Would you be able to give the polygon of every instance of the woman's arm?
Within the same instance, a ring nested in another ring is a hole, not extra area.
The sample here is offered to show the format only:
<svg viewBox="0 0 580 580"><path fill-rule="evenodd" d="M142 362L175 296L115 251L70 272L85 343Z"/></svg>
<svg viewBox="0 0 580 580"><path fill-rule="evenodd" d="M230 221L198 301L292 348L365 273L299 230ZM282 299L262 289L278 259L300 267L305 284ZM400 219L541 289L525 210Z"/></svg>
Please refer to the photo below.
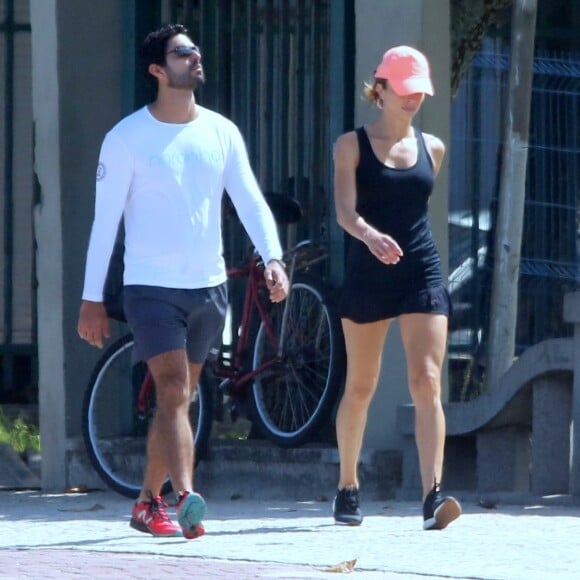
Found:
<svg viewBox="0 0 580 580"><path fill-rule="evenodd" d="M356 132L350 132L340 136L337 140L334 152L334 190L337 220L340 226L352 236L364 242L374 256L384 263L389 264L397 263L402 255L402 250L394 239L370 226L356 210L356 171L359 161L359 150Z"/></svg>

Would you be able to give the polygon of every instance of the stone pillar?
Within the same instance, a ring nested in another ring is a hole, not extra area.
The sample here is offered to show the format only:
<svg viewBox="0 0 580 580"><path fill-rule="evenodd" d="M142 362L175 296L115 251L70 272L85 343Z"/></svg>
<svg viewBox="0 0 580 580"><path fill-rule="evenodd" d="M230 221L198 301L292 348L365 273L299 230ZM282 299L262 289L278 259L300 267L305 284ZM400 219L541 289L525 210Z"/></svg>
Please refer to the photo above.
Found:
<svg viewBox="0 0 580 580"><path fill-rule="evenodd" d="M568 383L562 376L553 376L549 378L542 377L534 381L533 388L532 476L531 483L532 491L540 495L569 493L570 475L570 428L572 392Z"/></svg>
<svg viewBox="0 0 580 580"><path fill-rule="evenodd" d="M477 489L481 492L513 491L518 492L528 492L530 488L529 462L530 456L530 429L524 426L516 425L503 426L505 427L483 429L477 433Z"/></svg>
<svg viewBox="0 0 580 580"><path fill-rule="evenodd" d="M121 118L125 35L123 4L117 0L30 0L32 32L32 63L33 107L35 138L34 167L40 188L39 198L35 206L34 223L36 245L39 380L39 407L42 454L42 488L46 491L61 491L71 483L67 475L66 458L67 440L80 435L82 396L93 365L101 353L79 339L76 329L84 270L85 253L93 214L95 174L100 144L106 131Z"/></svg>
<svg viewBox="0 0 580 580"><path fill-rule="evenodd" d="M572 401L572 425L573 423L571 446L570 487L570 493L576 496L580 496L580 291L566 294L564 298L564 321L574 323L574 361L573 378Z"/></svg>
<svg viewBox="0 0 580 580"><path fill-rule="evenodd" d="M37 300L38 331L39 399L39 415L42 452L42 489L49 491L62 491L65 485L66 404L65 399L63 315L62 224L60 154L60 133L59 128L60 110L58 76L58 33L56 0L31 0L33 107L35 146L34 159L35 169L41 192L40 198L35 207L34 218L35 241L37 246L36 273L38 281Z"/></svg>

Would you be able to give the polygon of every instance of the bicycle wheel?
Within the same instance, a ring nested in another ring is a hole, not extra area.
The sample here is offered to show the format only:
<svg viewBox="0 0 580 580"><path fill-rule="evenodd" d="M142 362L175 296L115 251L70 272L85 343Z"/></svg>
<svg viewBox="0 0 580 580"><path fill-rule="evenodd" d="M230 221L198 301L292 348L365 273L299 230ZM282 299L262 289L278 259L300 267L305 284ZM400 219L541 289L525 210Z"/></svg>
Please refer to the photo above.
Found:
<svg viewBox="0 0 580 580"><path fill-rule="evenodd" d="M123 495L134 498L138 496L142 485L146 460L146 444L148 428L155 409L154 387L149 390L144 411L137 410L137 402L147 371L145 363L133 364L132 355L134 341L130 334L119 339L108 348L95 367L85 393L83 405L83 436L89 459L96 470L109 487ZM190 418L195 438L196 460L202 455L209 438L212 420L212 399L209 385L202 376L190 407ZM162 494L167 493L171 487L168 479L163 485Z"/></svg>
<svg viewBox="0 0 580 580"><path fill-rule="evenodd" d="M282 447L296 447L306 442L328 417L339 393L344 372L344 344L339 319L330 309L323 286L318 280L305 276L295 278L288 299L288 311L284 337L284 352L282 359L258 374L252 386L253 419L256 429L267 439ZM253 365L254 371L276 358L276 354L263 321L259 327L254 349ZM270 318L275 336L280 336L284 303L272 306Z"/></svg>

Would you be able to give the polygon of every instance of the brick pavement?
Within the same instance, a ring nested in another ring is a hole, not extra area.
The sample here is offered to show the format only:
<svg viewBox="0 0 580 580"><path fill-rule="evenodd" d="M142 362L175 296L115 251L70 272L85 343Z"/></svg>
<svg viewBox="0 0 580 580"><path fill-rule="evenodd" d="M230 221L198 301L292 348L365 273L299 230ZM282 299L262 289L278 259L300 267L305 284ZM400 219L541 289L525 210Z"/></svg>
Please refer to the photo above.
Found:
<svg viewBox="0 0 580 580"><path fill-rule="evenodd" d="M111 492L65 495L0 491L0 578L166 578L329 578L327 569L341 562L358 559L352 578L387 579L469 578L487 580L575 580L580 577L580 505L551 505L555 500L531 501L518 505L499 503L495 509L486 509L478 505L474 498L462 497L465 515L443 532L422 532L419 504L412 502L387 501L363 503L365 522L360 528L334 526L330 515L330 502L209 501L205 537L189 542L180 538L155 538L135 532L128 525L131 502Z"/></svg>
<svg viewBox="0 0 580 580"><path fill-rule="evenodd" d="M286 564L217 560L210 559L102 552L91 552L76 550L0 550L0 577L17 580L33 579L56 580L73 578L141 580L145 578L158 579L234 578L240 580L259 578L290 579L329 578L327 573L312 567ZM384 574L380 572L364 572L365 577L385 578Z"/></svg>

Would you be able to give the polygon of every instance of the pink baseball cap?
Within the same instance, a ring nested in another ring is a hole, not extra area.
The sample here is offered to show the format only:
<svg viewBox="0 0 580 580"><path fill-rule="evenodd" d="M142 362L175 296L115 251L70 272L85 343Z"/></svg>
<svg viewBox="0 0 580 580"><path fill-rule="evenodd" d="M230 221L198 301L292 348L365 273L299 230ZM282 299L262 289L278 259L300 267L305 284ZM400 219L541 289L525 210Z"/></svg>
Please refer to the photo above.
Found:
<svg viewBox="0 0 580 580"><path fill-rule="evenodd" d="M423 93L433 96L434 90L430 75L430 69L428 61L424 54L414 48L407 46L398 46L390 49L384 53L382 60L375 72L375 78L386 79L394 92L401 96L417 93Z"/></svg>

